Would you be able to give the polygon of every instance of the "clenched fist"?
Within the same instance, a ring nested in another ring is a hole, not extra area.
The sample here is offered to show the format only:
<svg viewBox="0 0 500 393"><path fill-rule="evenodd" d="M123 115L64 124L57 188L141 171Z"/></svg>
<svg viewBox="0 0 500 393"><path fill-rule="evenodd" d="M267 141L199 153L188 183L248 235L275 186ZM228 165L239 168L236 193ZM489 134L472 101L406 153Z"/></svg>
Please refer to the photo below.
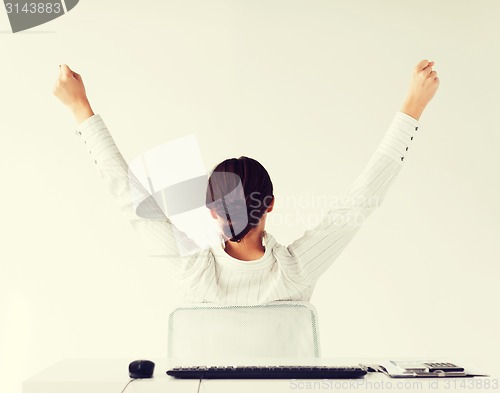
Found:
<svg viewBox="0 0 500 393"><path fill-rule="evenodd" d="M408 94L401 111L413 117L418 120L420 117L423 111L435 94L439 86L439 79L435 70L433 70L434 62L426 60L421 60L414 69L410 84Z"/></svg>
<svg viewBox="0 0 500 393"><path fill-rule="evenodd" d="M65 105L71 110L77 121L79 123L83 121L94 114L89 103L81 76L77 73L71 70L67 65L63 64L60 68L59 76L56 82L52 93Z"/></svg>

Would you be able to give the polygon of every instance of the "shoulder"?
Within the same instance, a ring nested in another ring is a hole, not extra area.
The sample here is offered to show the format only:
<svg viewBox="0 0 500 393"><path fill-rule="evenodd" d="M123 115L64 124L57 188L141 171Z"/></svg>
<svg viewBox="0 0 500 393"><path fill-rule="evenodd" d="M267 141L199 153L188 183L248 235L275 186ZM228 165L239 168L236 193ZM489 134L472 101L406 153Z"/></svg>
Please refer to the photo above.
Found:
<svg viewBox="0 0 500 393"><path fill-rule="evenodd" d="M292 258L294 257L287 247L281 244L275 239L273 235L267 232L265 232L265 236L266 242L265 244L266 248L270 247L274 256L278 260L281 258Z"/></svg>

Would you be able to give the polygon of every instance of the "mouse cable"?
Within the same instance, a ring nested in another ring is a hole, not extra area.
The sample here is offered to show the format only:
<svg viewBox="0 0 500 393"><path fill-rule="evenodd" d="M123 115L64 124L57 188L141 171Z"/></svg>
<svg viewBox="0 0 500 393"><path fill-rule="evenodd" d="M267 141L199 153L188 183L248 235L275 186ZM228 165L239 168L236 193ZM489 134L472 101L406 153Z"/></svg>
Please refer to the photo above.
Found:
<svg viewBox="0 0 500 393"><path fill-rule="evenodd" d="M124 387L120 393L123 393L125 391L129 384L135 380L135 378L131 379L130 379L126 385ZM200 378L198 388L197 393L199 393L201 385L202 379L203 378Z"/></svg>
<svg viewBox="0 0 500 393"><path fill-rule="evenodd" d="M124 387L120 393L123 393L131 382L132 382L137 378L133 378L131 379L130 379L126 385Z"/></svg>

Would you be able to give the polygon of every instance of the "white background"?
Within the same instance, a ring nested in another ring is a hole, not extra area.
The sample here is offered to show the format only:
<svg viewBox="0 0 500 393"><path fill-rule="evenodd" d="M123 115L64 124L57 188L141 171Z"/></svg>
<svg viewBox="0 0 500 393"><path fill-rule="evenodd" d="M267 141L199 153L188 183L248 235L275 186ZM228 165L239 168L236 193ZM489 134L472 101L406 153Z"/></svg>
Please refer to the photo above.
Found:
<svg viewBox="0 0 500 393"><path fill-rule="evenodd" d="M332 267L321 277L312 299L319 313L323 355L345 357L440 357L445 360L460 358L499 370L500 235L500 132L498 120L500 85L500 2L495 0L345 1L294 0L226 1L112 1L84 0L66 16L24 33L11 34L6 13L0 12L2 60L0 67L0 168L1 172L0 323L0 363L3 391L20 392L22 381L64 357L95 357L156 358L166 355L167 315L180 298L180 288L169 278L165 263L143 256L141 243L116 207L79 137L74 134L75 122L51 92L61 63L67 63L83 76L94 111L101 114L125 158L130 161L144 151L172 139L195 133L208 170L225 158L246 155L258 159L271 173L277 199L276 209L268 216L268 229L282 245L290 243L320 218L325 209L313 202L320 197L341 195L365 166L403 100L413 66L422 58L434 60L441 79L440 89L421 121L423 125L387 198Z"/></svg>

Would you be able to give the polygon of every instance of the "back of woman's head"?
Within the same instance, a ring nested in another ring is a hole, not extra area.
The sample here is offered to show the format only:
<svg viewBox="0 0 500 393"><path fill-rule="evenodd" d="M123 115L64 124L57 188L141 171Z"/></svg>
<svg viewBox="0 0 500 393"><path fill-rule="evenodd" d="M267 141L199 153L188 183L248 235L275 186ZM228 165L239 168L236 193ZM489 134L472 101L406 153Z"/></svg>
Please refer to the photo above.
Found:
<svg viewBox="0 0 500 393"><path fill-rule="evenodd" d="M206 206L215 211L222 221L222 229L224 236L231 241L238 242L253 228L259 224L261 218L273 201L273 186L267 170L256 160L243 156L237 159L233 158L227 159L216 166L209 177L206 195Z"/></svg>

